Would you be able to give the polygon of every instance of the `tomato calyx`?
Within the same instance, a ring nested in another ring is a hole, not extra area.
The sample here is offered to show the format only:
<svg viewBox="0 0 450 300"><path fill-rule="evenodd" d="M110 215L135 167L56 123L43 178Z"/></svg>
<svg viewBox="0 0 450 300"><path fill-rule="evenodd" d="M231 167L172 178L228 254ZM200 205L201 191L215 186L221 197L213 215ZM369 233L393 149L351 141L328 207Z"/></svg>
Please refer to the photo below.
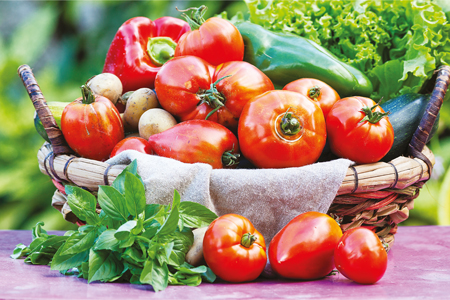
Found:
<svg viewBox="0 0 450 300"><path fill-rule="evenodd" d="M226 151L223 153L222 158L222 163L225 167L229 167L239 164L240 154L236 153L231 153L235 150L233 148L232 150Z"/></svg>
<svg viewBox="0 0 450 300"><path fill-rule="evenodd" d="M170 37L154 37L148 39L147 48L147 52L153 64L158 67L162 65L174 57L175 49L177 45Z"/></svg>
<svg viewBox="0 0 450 300"><path fill-rule="evenodd" d="M299 132L303 130L303 128L302 123L299 117L293 113L289 111L290 109L289 107L287 111L286 111L281 119L280 124L281 131L282 131L284 135L291 136L297 135Z"/></svg>
<svg viewBox="0 0 450 300"><path fill-rule="evenodd" d="M82 93L82 103L85 104L90 104L95 102L95 96L90 87L86 85L82 85L81 87Z"/></svg>
<svg viewBox="0 0 450 300"><path fill-rule="evenodd" d="M183 10L178 10L178 7L177 9L178 11L183 12L191 11L191 17L186 14L182 14L183 18L184 17L191 28L191 30L197 30L205 21L204 17L203 17L206 12L207 8L204 4L197 8L195 7L194 7Z"/></svg>
<svg viewBox="0 0 450 300"><path fill-rule="evenodd" d="M365 114L364 118L358 123L363 123L366 121L370 122L370 123L374 124L378 123L381 119L390 114L388 113L390 112L381 113L383 112L376 112L372 111L377 107L380 105L379 104L377 104L369 108L368 106L362 108L361 111L362 113L366 113Z"/></svg>
<svg viewBox="0 0 450 300"><path fill-rule="evenodd" d="M317 100L317 99L321 94L321 87L317 85L313 86L310 90L309 88L308 95L311 99L318 101Z"/></svg>
<svg viewBox="0 0 450 300"><path fill-rule="evenodd" d="M241 241L241 245L247 248L250 248L253 243L257 240L257 237L254 235L250 233L246 233L242 236Z"/></svg>
<svg viewBox="0 0 450 300"><path fill-rule="evenodd" d="M226 100L224 96L217 90L216 85L222 80L228 77L233 76L231 75L227 75L220 78L210 85L210 89L206 90L202 90L196 95L201 99L197 105L198 106L204 103L205 103L214 109L210 112L209 112L205 119L206 120L213 114L222 107L223 107Z"/></svg>

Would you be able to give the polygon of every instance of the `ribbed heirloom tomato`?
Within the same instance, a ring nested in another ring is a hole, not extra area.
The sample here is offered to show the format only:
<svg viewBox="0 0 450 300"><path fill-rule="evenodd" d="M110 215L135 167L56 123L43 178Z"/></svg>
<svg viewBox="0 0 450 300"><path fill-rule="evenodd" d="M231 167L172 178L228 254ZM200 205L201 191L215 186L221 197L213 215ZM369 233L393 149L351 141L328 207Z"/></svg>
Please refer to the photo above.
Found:
<svg viewBox="0 0 450 300"><path fill-rule="evenodd" d="M342 98L334 104L327 117L326 122L330 148L335 155L352 160L359 164L365 164L377 162L381 159L388 153L392 146L394 141L394 130L387 116L388 114L370 98L360 97L355 97Z"/></svg>
<svg viewBox="0 0 450 300"><path fill-rule="evenodd" d="M105 97L93 94L89 87L82 85L82 93L83 97L77 99L66 106L61 117L61 129L65 139L70 147L78 154L83 157L100 161L108 159L111 152L117 143L124 138L124 130L122 120L117 109L111 101Z"/></svg>
<svg viewBox="0 0 450 300"><path fill-rule="evenodd" d="M318 104L298 93L290 91L269 91L250 100L242 111L239 122L238 135L242 154L257 167L264 168L277 168L298 167L316 162L321 154L326 142L326 127L323 114Z"/></svg>
<svg viewBox="0 0 450 300"><path fill-rule="evenodd" d="M325 214L311 211L301 214L293 219L274 236L269 246L269 258L272 269L278 274L283 277L292 279L311 280L321 278L327 275L333 270L334 266L333 260L334 250L342 235L341 229L335 220Z"/></svg>
<svg viewBox="0 0 450 300"><path fill-rule="evenodd" d="M205 260L208 265L215 274L222 279L231 282L241 282L250 281L256 279L263 271L267 261L265 238L258 232L247 218L236 214L226 214L213 221L209 226L205 234L203 241L203 251Z"/></svg>
<svg viewBox="0 0 450 300"><path fill-rule="evenodd" d="M235 132L237 128L240 115L243 108L250 99L274 88L272 83L268 77L251 64L241 61L234 61L214 66L199 57L191 56L183 56L172 59L163 66L156 76L155 87L159 102L162 107L181 121L196 119L207 119L218 123Z"/></svg>
<svg viewBox="0 0 450 300"><path fill-rule="evenodd" d="M347 231L344 233L336 247L334 255L335 264L338 271L346 277L356 282L363 284L373 284L380 280L383 276L387 268L387 264L388 260L387 253L377 235L372 231L363 227L358 227Z"/></svg>

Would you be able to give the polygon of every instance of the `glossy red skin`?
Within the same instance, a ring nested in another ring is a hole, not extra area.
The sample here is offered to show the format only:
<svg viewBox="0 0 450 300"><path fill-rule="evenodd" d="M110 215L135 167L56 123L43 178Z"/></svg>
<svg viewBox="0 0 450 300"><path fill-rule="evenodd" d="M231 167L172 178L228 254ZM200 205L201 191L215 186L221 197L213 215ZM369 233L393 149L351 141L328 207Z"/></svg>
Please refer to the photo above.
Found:
<svg viewBox="0 0 450 300"><path fill-rule="evenodd" d="M147 152L152 151L157 155L174 159L186 163L205 163L210 165L215 169L225 168L222 162L222 155L227 151L233 150L232 153L239 154L239 146L237 138L230 130L219 124L211 121L203 120L190 120L176 125L163 132L150 136L148 141L149 145Z"/></svg>
<svg viewBox="0 0 450 300"><path fill-rule="evenodd" d="M340 99L339 95L334 89L324 82L320 80L311 78L302 78L289 83L282 90L288 90L300 93L312 100L317 101L323 112L325 120L332 106ZM320 87L320 95L314 99L309 96L310 89L316 86Z"/></svg>
<svg viewBox="0 0 450 300"><path fill-rule="evenodd" d="M393 145L394 137L394 130L387 116L381 119L378 123L374 124L367 121L360 123L366 114L360 111L365 106L371 107L376 104L373 100L363 97L348 97L337 101L330 111L326 120L330 148L335 155L352 160L359 164L365 164L377 162L387 154ZM385 112L382 108L378 106L374 111Z"/></svg>
<svg viewBox="0 0 450 300"><path fill-rule="evenodd" d="M293 219L282 229L275 235L270 243L268 253L271 266L276 273L285 278L305 280L312 280L321 278L327 275L333 270L334 266L333 260L334 250L342 235L341 229L335 220L325 214L311 211L301 214Z"/></svg>
<svg viewBox="0 0 450 300"><path fill-rule="evenodd" d="M244 56L244 44L243 39L238 29L230 22L224 19L216 17L212 17L205 21L198 29L185 33L180 39L175 50L175 57L180 56L193 55L201 58L205 60L209 63L216 66L222 63L233 61L242 61Z"/></svg>
<svg viewBox="0 0 450 300"><path fill-rule="evenodd" d="M223 107L209 117L208 120L216 122L223 125L233 131L237 131L238 121L243 108L248 101L254 97L274 88L273 84L269 78L257 68L247 62L239 61L228 62L215 67L204 60L194 56L186 56L182 57L176 57L164 65L161 69L156 78L155 87L159 102L164 109L182 121L197 119L205 119L209 113L214 109L206 103L198 105L200 100L198 94L205 90L210 89L211 84L224 76L233 75L220 81L216 86L217 90L223 95L226 100Z"/></svg>
<svg viewBox="0 0 450 300"><path fill-rule="evenodd" d="M323 114L318 104L310 100L299 93L288 91L269 91L250 100L243 110L239 121L238 134L241 150L244 156L256 166L262 168L278 168L297 167L313 163L317 161L321 154L326 142L326 127ZM302 137L298 140L293 142L284 140L277 135L275 127L277 117L281 114L283 114L289 109L301 117L304 123L304 132Z"/></svg>
<svg viewBox="0 0 450 300"><path fill-rule="evenodd" d="M126 150L135 150L142 153L149 154L153 154L148 152L147 151L148 145L148 141L145 139L138 137L127 137L129 138L125 138L118 143L116 145L113 149L110 155L111 158L122 152Z"/></svg>
<svg viewBox="0 0 450 300"><path fill-rule="evenodd" d="M267 261L265 238L258 232L247 218L236 214L227 214L218 218L211 223L206 232L203 241L203 253L206 263L217 276L222 279L231 282L242 282L251 281L257 278L263 271ZM241 243L242 236L246 233L250 233L258 238L249 248L243 246Z"/></svg>
<svg viewBox="0 0 450 300"><path fill-rule="evenodd" d="M388 258L387 253L377 235L372 231L366 228L360 227L346 231L336 247L334 255L335 265L339 272L349 279L362 284L373 284L380 280L384 275L387 268Z"/></svg>
<svg viewBox="0 0 450 300"><path fill-rule="evenodd" d="M152 37L165 36L169 37L176 43L182 35L190 30L188 23L180 19L171 17L163 17L153 21L145 17L136 17L128 20L119 28L111 44L107 54L103 70L104 73L112 73L119 77L123 86L123 93L136 90L143 87L154 88L154 80L157 73L161 67L154 65L151 60L147 52L147 47L148 39Z"/></svg>
<svg viewBox="0 0 450 300"><path fill-rule="evenodd" d="M79 155L86 158L102 161L108 159L111 152L117 143L121 141L124 137L124 130L122 120L117 109L111 101L103 96L95 95L95 101L90 104L83 104L81 97L67 105L63 111L61 119L61 129L65 139L70 147Z"/></svg>

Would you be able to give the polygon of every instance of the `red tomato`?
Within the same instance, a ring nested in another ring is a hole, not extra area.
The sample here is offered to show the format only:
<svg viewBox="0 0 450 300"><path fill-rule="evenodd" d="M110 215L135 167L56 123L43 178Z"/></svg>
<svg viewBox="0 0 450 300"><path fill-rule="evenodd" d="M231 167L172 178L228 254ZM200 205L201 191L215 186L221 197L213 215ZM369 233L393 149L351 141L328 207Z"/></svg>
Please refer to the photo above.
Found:
<svg viewBox="0 0 450 300"><path fill-rule="evenodd" d="M340 273L349 279L362 284L373 284L380 280L383 276L387 268L387 264L388 260L387 253L377 235L372 231L363 227L358 227L346 231L337 245L334 254L334 259L336 267Z"/></svg>
<svg viewBox="0 0 450 300"><path fill-rule="evenodd" d="M394 131L389 119L383 109L372 100L364 97L349 97L337 101L330 111L326 120L328 134L330 147L333 153L337 156L347 158L361 164L365 164L377 162L387 154L393 145L394 139Z"/></svg>
<svg viewBox="0 0 450 300"><path fill-rule="evenodd" d="M157 155L175 159L187 163L204 163L209 164L215 169L230 167L234 167L237 165L239 156L239 146L237 138L230 130L219 124L211 121L203 120L190 120L178 124L160 133L150 136L148 141L149 145L147 151L152 151Z"/></svg>
<svg viewBox="0 0 450 300"><path fill-rule="evenodd" d="M257 68L247 62L237 61L225 63L215 67L209 64L203 59L193 56L175 57L166 63L158 73L155 82L155 87L159 102L164 109L182 121L194 119L207 119L219 123L233 131L237 131L238 120L245 104L254 97L274 88L269 78Z"/></svg>
<svg viewBox="0 0 450 300"><path fill-rule="evenodd" d="M240 282L251 281L257 278L263 271L267 261L266 250L266 246L264 238L254 227L248 219L242 216L234 214L227 214L218 218L211 223L206 232L203 241L203 252L205 260L208 265L215 274L222 279L231 282Z"/></svg>
<svg viewBox="0 0 450 300"><path fill-rule="evenodd" d="M306 212L294 218L282 229L276 234L270 243L269 248L269 259L272 269L282 277L293 279L310 280L321 278L329 274L334 268L333 258L334 250L342 235L341 229L335 220L325 214L317 212Z"/></svg>
<svg viewBox="0 0 450 300"><path fill-rule="evenodd" d="M148 154L152 154L151 152L149 153L147 147L148 149L148 141L143 138L139 137L127 137L129 138L125 138L118 143L116 145L113 149L110 155L111 158L122 152L126 150L135 150L142 153Z"/></svg>
<svg viewBox="0 0 450 300"><path fill-rule="evenodd" d="M124 138L124 130L122 120L117 109L111 101L103 96L93 95L89 87L83 85L82 89L83 97L78 99L67 105L63 111L61 119L61 129L65 139L70 147L78 154L83 157L100 161L108 159L111 152L117 143Z"/></svg>
<svg viewBox="0 0 450 300"><path fill-rule="evenodd" d="M186 32L179 40L175 50L175 57L180 56L193 55L201 58L213 65L217 65L231 61L242 61L244 56L244 44L243 39L238 29L230 21L216 17L212 17L205 21L202 16L206 10L206 6L199 7L191 19L185 15L191 28L191 32Z"/></svg>
<svg viewBox="0 0 450 300"><path fill-rule="evenodd" d="M317 101L323 112L325 120L333 104L340 99L339 95L334 89L324 82L320 80L311 78L302 78L287 84L282 90L288 90L300 93L312 100Z"/></svg>
<svg viewBox="0 0 450 300"><path fill-rule="evenodd" d="M314 163L320 156L326 141L326 127L323 114L318 104L298 93L289 91L269 91L250 100L243 110L239 121L238 134L242 154L257 167L264 168L277 168L296 167Z"/></svg>

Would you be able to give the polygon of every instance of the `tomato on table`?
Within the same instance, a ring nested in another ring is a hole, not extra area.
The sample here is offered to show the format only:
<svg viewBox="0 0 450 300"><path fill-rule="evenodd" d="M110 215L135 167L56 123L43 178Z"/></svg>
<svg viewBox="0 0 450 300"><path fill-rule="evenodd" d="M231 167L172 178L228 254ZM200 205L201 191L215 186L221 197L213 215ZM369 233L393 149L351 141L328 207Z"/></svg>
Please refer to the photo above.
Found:
<svg viewBox="0 0 450 300"><path fill-rule="evenodd" d="M262 272L267 262L266 247L264 237L258 232L247 218L236 214L226 214L213 221L209 226L205 234L203 241L203 251L205 260L208 265L215 274L222 279L231 282L240 282L251 281L257 278Z"/></svg>
<svg viewBox="0 0 450 300"><path fill-rule="evenodd" d="M349 279L362 284L371 284L375 283L381 279L386 272L388 260L387 253L376 233L364 227L359 227L348 230L344 233L336 247L334 255L335 265L339 272Z"/></svg>
<svg viewBox="0 0 450 300"><path fill-rule="evenodd" d="M228 128L234 132L237 130L238 122L242 109L250 99L274 88L273 84L267 76L251 64L241 61L234 61L214 66L199 57L190 56L176 57L164 65L156 76L155 87L159 102L161 107L182 121L197 119L205 119L216 122Z"/></svg>
<svg viewBox="0 0 450 300"><path fill-rule="evenodd" d="M316 162L325 146L327 133L323 114L318 104L298 93L290 91L269 91L252 99L244 108L239 121L238 136L242 154L257 167L264 168L277 168L298 167Z"/></svg>
<svg viewBox="0 0 450 300"><path fill-rule="evenodd" d="M339 94L330 86L324 82L320 80L312 78L302 78L289 83L282 89L301 93L303 95L314 101L317 101L323 112L325 120L331 108L340 98Z"/></svg>
<svg viewBox="0 0 450 300"><path fill-rule="evenodd" d="M63 111L61 118L61 130L69 146L79 155L86 158L102 161L108 159L111 152L117 143L124 138L124 130L122 120L117 109L111 101L105 97L93 94L90 88L86 86L82 86L82 97L68 104Z"/></svg>
<svg viewBox="0 0 450 300"><path fill-rule="evenodd" d="M330 148L335 155L352 160L359 164L365 164L377 162L387 154L391 148L394 141L394 131L387 114L383 109L370 98L354 96L342 99L336 102L330 111L326 120L327 131L329 139Z"/></svg>
<svg viewBox="0 0 450 300"><path fill-rule="evenodd" d="M327 275L333 270L334 266L333 260L334 250L342 235L341 229L335 220L329 216L322 213L311 211L299 215L293 219L275 235L270 243L268 253L271 266L276 273L283 277L292 279L309 280L318 279Z"/></svg>

